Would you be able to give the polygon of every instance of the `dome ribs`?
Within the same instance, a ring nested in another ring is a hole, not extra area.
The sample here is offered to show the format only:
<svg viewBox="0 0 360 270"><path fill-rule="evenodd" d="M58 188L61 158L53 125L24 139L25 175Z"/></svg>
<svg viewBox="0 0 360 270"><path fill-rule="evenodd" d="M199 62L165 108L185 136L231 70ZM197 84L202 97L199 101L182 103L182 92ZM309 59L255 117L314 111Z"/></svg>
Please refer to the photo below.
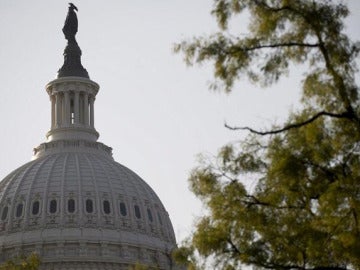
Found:
<svg viewBox="0 0 360 270"><path fill-rule="evenodd" d="M64 225L65 221L64 214L66 210L65 207L65 186L66 176L69 154L66 154L64 158L63 166L62 171L61 185L60 192L59 200L60 216L60 225Z"/></svg>
<svg viewBox="0 0 360 270"><path fill-rule="evenodd" d="M114 189L109 173L99 161L94 158L92 162L97 165L97 171L96 169L95 173L99 174L99 169L101 169L101 176L103 175L104 175L107 181L107 190L110 191L110 194L107 193L109 192L105 192L106 194L110 195L111 199L110 199L112 207L112 212L111 210L110 215L112 218L112 223L117 222L116 216L117 216L119 217L120 216L115 214L120 212L114 212L117 211L116 195L115 194ZM100 175L96 175L96 178L97 180ZM111 218L110 220L106 221L107 222L111 222ZM103 201L104 198L100 200ZM101 208L101 205L99 205L100 207L98 208ZM105 218L108 216L104 216ZM103 215L105 214L103 213L102 213Z"/></svg>
<svg viewBox="0 0 360 270"><path fill-rule="evenodd" d="M23 196L18 197L18 195L20 187L23 187L23 183L26 176L27 176L34 166L39 165L33 162L29 162L28 165L30 164L30 166L25 167L19 174L16 178L18 181L15 182L13 186L14 186L14 190L13 195L11 199L11 202L9 210L9 216L8 227L12 229L13 229L14 217L15 210L14 210L17 206L19 202L23 201L24 204L25 203L25 199L21 198ZM22 212L23 212L21 217L19 219L23 218L26 207L24 207ZM22 195L25 196L25 194ZM21 225L20 222L19 225Z"/></svg>
<svg viewBox="0 0 360 270"><path fill-rule="evenodd" d="M49 194L49 189L50 183L52 178L51 177L54 172L54 168L55 168L58 162L57 162L61 157L61 155L53 155L48 158L50 164L50 168L47 173L45 184L45 187L44 191L43 196L42 202L43 200L42 207L42 223L44 226L47 222L47 206Z"/></svg>
<svg viewBox="0 0 360 270"><path fill-rule="evenodd" d="M34 193L34 187L37 180L41 179L39 176L40 171L43 169L45 163L46 164L48 159L44 158L40 160L39 159L39 164L36 168L36 171L33 178L31 180L29 191L27 194L27 197L25 203L25 211L24 216L25 214L25 219L24 225L27 226L30 224L30 214L32 202L33 201L35 196L42 196L39 194L37 194L36 190Z"/></svg>
<svg viewBox="0 0 360 270"><path fill-rule="evenodd" d="M78 195L76 196L78 201L78 208L79 216L79 220L81 223L84 219L84 215L83 211L80 210L83 209L83 200L81 199L82 191L83 193L82 186L82 176L80 170L80 164L78 154L75 154L74 157L75 157L75 161L77 177L76 179L79 181L77 181L78 187Z"/></svg>
<svg viewBox="0 0 360 270"><path fill-rule="evenodd" d="M8 197L6 196L9 192L10 187L11 188L14 183L12 183L14 178L15 180L19 173L21 173L26 164L14 171L3 180L1 181L0 192L0 197L1 195L0 201L0 205L1 205L5 202L3 201L8 199Z"/></svg>
<svg viewBox="0 0 360 270"><path fill-rule="evenodd" d="M97 217L96 223L98 224L101 219L100 207L101 205L100 201L99 190L97 182L95 176L95 174L93 166L89 159L90 158L86 155L82 155L84 156L88 166L88 170L86 170L91 172L91 174L89 178L92 180L94 188L94 195L93 195L95 198L95 205L94 210L95 208L95 213Z"/></svg>

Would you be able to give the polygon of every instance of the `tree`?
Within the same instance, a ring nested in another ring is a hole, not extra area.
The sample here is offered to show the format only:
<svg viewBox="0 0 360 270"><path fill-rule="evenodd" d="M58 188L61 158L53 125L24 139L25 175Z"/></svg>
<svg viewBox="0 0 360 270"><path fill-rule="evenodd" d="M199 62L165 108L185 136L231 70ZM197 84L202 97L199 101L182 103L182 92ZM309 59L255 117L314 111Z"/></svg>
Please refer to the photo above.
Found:
<svg viewBox="0 0 360 270"><path fill-rule="evenodd" d="M360 47L358 43L352 41L344 32L344 20L350 12L342 0L215 0L212 13L216 18L221 32L207 37L199 37L175 45L175 51L184 53L186 62L190 65L209 61L214 63L214 74L216 82L211 86L221 91L229 92L235 88L234 82L245 77L255 84L267 87L274 84L296 64L307 68L302 81L302 109L289 114L287 121L281 126L273 126L264 130L226 125L229 129L236 131L244 130L249 132L245 140L222 147L216 158L203 159L192 172L189 180L191 189L207 208L207 214L201 217L188 241L174 253L175 258L193 269L199 268L199 261L210 259L218 269L238 269L244 264L259 269L341 270L346 269L360 269L360 114L358 88L355 78L357 70L356 62ZM227 33L228 23L235 16L241 15L250 14L247 36L234 37ZM256 188L250 189L244 184L248 178L256 179Z"/></svg>
<svg viewBox="0 0 360 270"><path fill-rule="evenodd" d="M35 270L39 269L40 261L38 256L34 252L32 255L31 253L28 257L22 256L8 261L1 265L0 266L0 270Z"/></svg>

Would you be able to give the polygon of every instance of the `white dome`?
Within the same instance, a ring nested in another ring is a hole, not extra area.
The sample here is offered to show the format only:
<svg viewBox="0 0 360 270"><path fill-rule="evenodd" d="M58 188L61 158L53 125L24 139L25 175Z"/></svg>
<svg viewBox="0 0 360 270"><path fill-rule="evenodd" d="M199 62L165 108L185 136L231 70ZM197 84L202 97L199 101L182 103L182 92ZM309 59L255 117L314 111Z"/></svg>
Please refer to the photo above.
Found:
<svg viewBox="0 0 360 270"><path fill-rule="evenodd" d="M0 184L0 227L1 259L4 260L17 254L37 251L46 265L45 269L68 269L78 262L81 266L86 262L91 264L76 269L89 269L90 265L95 267L108 265L109 269L128 269L128 265L138 263L157 266L163 269L169 269L171 265L169 254L175 246L174 232L167 212L154 191L137 175L129 169L114 161L109 153L109 148L100 143L95 142L91 144L81 140L49 142L40 146L43 155L12 172Z"/></svg>

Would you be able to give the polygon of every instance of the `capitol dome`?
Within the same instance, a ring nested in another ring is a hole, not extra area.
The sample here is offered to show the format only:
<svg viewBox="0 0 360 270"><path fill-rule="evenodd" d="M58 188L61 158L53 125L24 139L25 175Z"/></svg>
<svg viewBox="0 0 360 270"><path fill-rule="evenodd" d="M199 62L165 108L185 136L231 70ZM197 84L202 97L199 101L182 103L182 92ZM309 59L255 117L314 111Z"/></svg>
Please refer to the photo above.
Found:
<svg viewBox="0 0 360 270"><path fill-rule="evenodd" d="M171 252L177 245L169 216L161 201L151 187L134 172L113 160L111 148L97 141L99 135L94 126L94 102L100 86L90 79L80 60L81 51L75 39L77 29L77 21L74 5L70 5L68 14L63 31L68 42L64 52L64 64L58 72L58 77L45 87L51 102L51 130L46 134L47 140L34 149L33 160L12 172L0 182L0 262L36 251L40 255L42 269L125 269L138 264L160 269L175 269L170 256ZM66 32L66 26L71 30L76 28L75 32Z"/></svg>

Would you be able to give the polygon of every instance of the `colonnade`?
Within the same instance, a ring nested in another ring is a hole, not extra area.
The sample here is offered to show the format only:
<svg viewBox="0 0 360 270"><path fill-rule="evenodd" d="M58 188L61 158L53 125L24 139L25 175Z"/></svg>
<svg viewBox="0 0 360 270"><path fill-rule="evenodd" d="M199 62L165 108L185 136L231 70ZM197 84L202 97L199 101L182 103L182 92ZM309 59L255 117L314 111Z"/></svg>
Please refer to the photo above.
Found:
<svg viewBox="0 0 360 270"><path fill-rule="evenodd" d="M66 91L62 92L57 92L51 95L51 129L55 128L75 126L81 126L90 127L94 128L94 106L95 96L90 95L86 92L74 91Z"/></svg>

